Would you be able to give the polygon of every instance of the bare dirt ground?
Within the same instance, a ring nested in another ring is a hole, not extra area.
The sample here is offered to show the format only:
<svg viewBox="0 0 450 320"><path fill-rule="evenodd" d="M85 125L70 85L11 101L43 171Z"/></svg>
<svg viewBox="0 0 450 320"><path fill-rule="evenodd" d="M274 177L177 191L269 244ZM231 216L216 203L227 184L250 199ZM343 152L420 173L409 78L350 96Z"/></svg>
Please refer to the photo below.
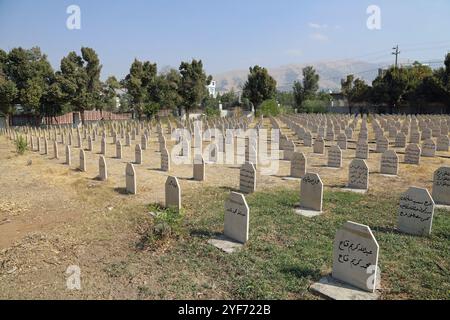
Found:
<svg viewBox="0 0 450 320"><path fill-rule="evenodd" d="M137 176L138 194L134 196L125 195L122 191L125 185L125 164L134 161L134 145L139 139L132 141L132 147L123 147L123 159L115 159L115 147L109 137L106 157L109 179L106 183L97 180L100 140L94 141L94 152L87 152L87 172L78 172L79 150L72 147L72 167L65 165L64 147L59 145L60 159L53 159L53 148L49 147L49 156L29 151L23 156L16 155L13 143L6 136L0 137L0 298L39 299L53 298L62 299L132 299L145 297L156 298L233 298L227 293L205 285L200 295L194 295L186 289L178 296L164 291L164 280L168 276L175 276L181 283L184 277L196 277L200 286L209 279L204 275L185 274L182 265L175 265L171 275L167 275L163 267L151 261L165 252L139 252L134 246L139 240L139 229L149 223L150 217L146 208L150 203L164 203L164 184L168 175L178 176L181 185L183 206L187 208L188 215L195 214L195 209L187 199L194 198L209 186L237 189L239 184L239 166L206 165L206 182L192 182L192 165L172 165L170 173L159 171L160 159L156 134L152 133L149 148L143 152L144 165L135 165ZM400 194L410 186L427 187L431 192L433 173L439 166L450 165L450 153L438 152L436 158L421 158L421 166L403 165L403 150L398 149L401 164L398 177L388 177L378 174L380 154L371 153L368 162L370 173L370 194ZM312 154L312 148L303 147L297 140L297 151L304 152L308 160L308 171L319 173L326 188L337 189L344 187L347 181L348 167L354 156L354 143L349 144L349 150L343 151L343 167L337 170L326 167L327 156ZM300 181L287 181L282 178L289 175L290 162L280 160L280 170L275 176L258 176L257 190L273 190L280 186L299 189ZM71 265L79 265L83 271L83 291L66 290L66 268ZM142 263L141 255L147 255L147 264ZM135 289L153 287L151 292ZM290 137L294 134L286 128L282 128ZM168 142L169 151L174 142Z"/></svg>

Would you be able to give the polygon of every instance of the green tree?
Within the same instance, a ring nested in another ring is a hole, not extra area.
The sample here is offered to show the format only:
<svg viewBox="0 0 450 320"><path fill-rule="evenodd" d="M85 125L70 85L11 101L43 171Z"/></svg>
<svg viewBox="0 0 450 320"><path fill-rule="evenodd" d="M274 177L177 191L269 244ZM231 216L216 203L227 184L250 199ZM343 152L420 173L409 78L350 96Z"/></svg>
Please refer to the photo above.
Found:
<svg viewBox="0 0 450 320"><path fill-rule="evenodd" d="M158 99L159 104L163 107L171 110L175 110L179 107L182 102L182 98L180 95L181 76L179 72L174 69L170 69L169 71L161 74L157 77Z"/></svg>
<svg viewBox="0 0 450 320"><path fill-rule="evenodd" d="M18 91L14 82L10 80L7 80L4 76L0 74L0 111L5 117L7 127L9 124L9 117L13 114L14 110L14 102L18 94Z"/></svg>
<svg viewBox="0 0 450 320"><path fill-rule="evenodd" d="M114 75L107 78L107 80L103 83L102 84L102 103L97 107L101 110L116 111L116 101L117 95L116 90L120 89L121 85Z"/></svg>
<svg viewBox="0 0 450 320"><path fill-rule="evenodd" d="M275 97L276 93L276 88L277 84L274 78L270 76L267 69L257 66L250 67L249 72L248 79L244 85L243 90L243 98L247 98L254 106L255 108L259 108L259 107L263 101L271 99Z"/></svg>
<svg viewBox="0 0 450 320"><path fill-rule="evenodd" d="M303 105L305 101L310 100L314 100L316 96L319 89L319 76L315 70L312 66L308 66L303 68L302 72L303 76L302 82L295 81L293 87L294 100L296 105L299 110L304 111Z"/></svg>
<svg viewBox="0 0 450 320"><path fill-rule="evenodd" d="M193 59L190 63L188 62L182 62L179 68L181 76L180 89L179 93L182 98L184 107L185 107L187 114L189 111L199 107L204 98L208 95L207 85L211 83L213 77L207 76L203 68L203 64L201 60L197 60Z"/></svg>

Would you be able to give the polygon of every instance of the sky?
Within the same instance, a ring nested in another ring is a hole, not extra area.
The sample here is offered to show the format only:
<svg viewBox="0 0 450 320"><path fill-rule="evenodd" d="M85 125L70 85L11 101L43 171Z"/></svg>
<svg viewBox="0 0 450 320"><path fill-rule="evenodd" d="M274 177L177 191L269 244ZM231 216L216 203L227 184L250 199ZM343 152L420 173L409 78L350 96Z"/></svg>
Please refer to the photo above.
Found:
<svg viewBox="0 0 450 320"><path fill-rule="evenodd" d="M276 67L288 64L334 60L355 59L371 62L393 61L392 47L398 44L401 52L400 59L421 61L442 60L450 48L450 1L446 0L280 0L231 0L221 1L191 0L24 0L0 0L0 48L7 51L18 46L28 48L39 46L49 59L55 69L59 69L61 58L71 51L79 52L82 46L92 47L98 53L103 66L102 79L112 75L122 79L127 73L134 58L156 62L159 68L170 66L177 68L181 62L194 58L203 60L206 71L213 75L232 70L246 69L256 64L266 67ZM77 5L80 9L81 29L67 29L66 22L71 14L66 12L69 5ZM371 15L366 12L370 5L376 5L380 10L380 29L368 29L367 21Z"/></svg>

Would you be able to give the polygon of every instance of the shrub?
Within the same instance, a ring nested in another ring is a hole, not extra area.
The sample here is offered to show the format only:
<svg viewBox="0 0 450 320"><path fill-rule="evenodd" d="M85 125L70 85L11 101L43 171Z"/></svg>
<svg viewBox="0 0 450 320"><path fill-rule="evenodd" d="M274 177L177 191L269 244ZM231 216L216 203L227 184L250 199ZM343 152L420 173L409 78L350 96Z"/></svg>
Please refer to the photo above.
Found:
<svg viewBox="0 0 450 320"><path fill-rule="evenodd" d="M23 155L28 149L28 145L26 140L23 136L19 136L15 142L16 150L16 151L18 154Z"/></svg>
<svg viewBox="0 0 450 320"><path fill-rule="evenodd" d="M157 205L151 205L149 210L155 213L153 222L144 232L137 246L140 249L150 248L155 249L161 246L168 241L181 235L183 229L182 228L184 218L183 213L170 208L162 208Z"/></svg>
<svg viewBox="0 0 450 320"><path fill-rule="evenodd" d="M305 100L302 106L304 112L309 113L326 113L327 111L327 101L321 100Z"/></svg>
<svg viewBox="0 0 450 320"><path fill-rule="evenodd" d="M280 113L280 109L276 100L275 99L271 99L265 101L261 104L257 113L259 114L257 115L261 115L261 114L266 117L271 116L276 116Z"/></svg>

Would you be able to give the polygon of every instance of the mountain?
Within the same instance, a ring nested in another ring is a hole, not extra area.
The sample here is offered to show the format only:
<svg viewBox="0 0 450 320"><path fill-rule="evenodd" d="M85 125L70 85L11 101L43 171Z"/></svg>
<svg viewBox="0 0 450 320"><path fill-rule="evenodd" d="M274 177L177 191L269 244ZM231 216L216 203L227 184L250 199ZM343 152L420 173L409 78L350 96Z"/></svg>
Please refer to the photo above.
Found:
<svg viewBox="0 0 450 320"><path fill-rule="evenodd" d="M298 64L291 64L268 69L270 74L274 77L277 82L278 89L282 91L291 91L294 81L302 79L302 69L309 65L313 66L320 77L320 89L325 90L340 90L340 81L349 74L353 74L358 77L363 79L370 84L378 74L378 69L386 66L386 63L371 63L363 61L347 59L349 60L329 61L324 61L312 63ZM246 80L248 75L248 70L237 70L215 75L213 80L216 80L216 89L220 92L225 92L231 90L232 88L236 91L240 91Z"/></svg>

